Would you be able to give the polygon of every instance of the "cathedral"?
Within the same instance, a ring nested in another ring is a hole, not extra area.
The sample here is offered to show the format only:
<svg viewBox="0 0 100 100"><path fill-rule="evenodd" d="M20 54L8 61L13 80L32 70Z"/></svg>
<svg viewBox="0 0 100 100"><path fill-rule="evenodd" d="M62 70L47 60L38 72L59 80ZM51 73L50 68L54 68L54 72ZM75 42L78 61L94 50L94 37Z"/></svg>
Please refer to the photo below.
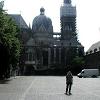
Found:
<svg viewBox="0 0 100 100"><path fill-rule="evenodd" d="M57 69L62 69L64 70L68 68L71 64L71 62L75 56L79 55L80 56L84 54L84 48L78 40L77 38L76 27L76 7L74 6L72 6L71 0L64 0L64 2L62 6L60 8L60 16L61 28L61 32L57 33L58 32L53 32L53 28L52 21L50 18L45 15L45 10L42 6L42 8L40 8L40 15L36 16L33 20L32 25L32 29L26 25L26 24L21 15L10 15L16 22L20 28L20 33L23 46L23 50L21 54L20 62L20 66L22 66L23 73L25 74L29 73L31 74L35 72L33 71L43 71Z"/></svg>

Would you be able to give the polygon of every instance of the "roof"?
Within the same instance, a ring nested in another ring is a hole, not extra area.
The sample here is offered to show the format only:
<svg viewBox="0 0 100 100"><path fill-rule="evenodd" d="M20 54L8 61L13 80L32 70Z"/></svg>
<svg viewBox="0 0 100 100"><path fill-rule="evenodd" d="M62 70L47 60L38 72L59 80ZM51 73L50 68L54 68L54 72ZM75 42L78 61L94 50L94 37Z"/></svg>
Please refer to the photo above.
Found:
<svg viewBox="0 0 100 100"><path fill-rule="evenodd" d="M20 14L9 14L9 15L16 23L20 28L26 28L27 30L28 26L23 18Z"/></svg>
<svg viewBox="0 0 100 100"><path fill-rule="evenodd" d="M97 52L95 51L100 51L100 41L99 41L95 43L87 50L88 54L89 52L92 53Z"/></svg>
<svg viewBox="0 0 100 100"><path fill-rule="evenodd" d="M51 19L44 14L44 8L41 8L40 11L40 15L36 16L33 20L32 27L32 31L36 33L40 32L41 33L52 33L53 32L53 28Z"/></svg>

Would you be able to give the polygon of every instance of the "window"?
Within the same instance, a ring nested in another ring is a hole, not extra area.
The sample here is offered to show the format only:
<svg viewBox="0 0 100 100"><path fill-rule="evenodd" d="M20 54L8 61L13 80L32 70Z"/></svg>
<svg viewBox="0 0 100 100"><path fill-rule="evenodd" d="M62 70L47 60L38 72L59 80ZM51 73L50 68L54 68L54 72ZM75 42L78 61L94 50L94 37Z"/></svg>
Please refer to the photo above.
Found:
<svg viewBox="0 0 100 100"><path fill-rule="evenodd" d="M95 48L94 51L95 53L97 50L97 48Z"/></svg>
<svg viewBox="0 0 100 100"><path fill-rule="evenodd" d="M65 26L64 30L68 31L72 31L72 26L69 24Z"/></svg>
<svg viewBox="0 0 100 100"><path fill-rule="evenodd" d="M91 55L92 51L92 49L90 52Z"/></svg>
<svg viewBox="0 0 100 100"><path fill-rule="evenodd" d="M29 61L32 61L32 53L30 51L29 56Z"/></svg>
<svg viewBox="0 0 100 100"><path fill-rule="evenodd" d="M80 72L83 73L84 73L84 71Z"/></svg>
<svg viewBox="0 0 100 100"><path fill-rule="evenodd" d="M28 61L28 53L26 53L26 55L25 60Z"/></svg>
<svg viewBox="0 0 100 100"><path fill-rule="evenodd" d="M86 55L88 55L88 52L86 52Z"/></svg>

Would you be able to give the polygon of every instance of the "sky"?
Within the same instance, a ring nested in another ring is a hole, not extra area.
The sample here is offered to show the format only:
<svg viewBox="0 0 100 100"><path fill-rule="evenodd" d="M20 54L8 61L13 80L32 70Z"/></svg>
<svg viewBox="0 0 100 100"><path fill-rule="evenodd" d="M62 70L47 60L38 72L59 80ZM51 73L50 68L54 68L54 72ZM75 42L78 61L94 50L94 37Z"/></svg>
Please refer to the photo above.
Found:
<svg viewBox="0 0 100 100"><path fill-rule="evenodd" d="M100 0L72 0L72 5L75 6L76 6L77 12L76 23L78 35L78 39L80 43L84 46L84 50L87 51L90 47L93 44L99 41L100 41L100 10L99 12L100 6ZM46 16L51 18L53 26L54 32L60 32L61 27L60 26L60 6L63 5L63 0L4 0L4 8L8 13L9 14L21 14L28 26L30 22L31 26L34 18L40 14L40 8L43 7L45 8L45 14Z"/></svg>

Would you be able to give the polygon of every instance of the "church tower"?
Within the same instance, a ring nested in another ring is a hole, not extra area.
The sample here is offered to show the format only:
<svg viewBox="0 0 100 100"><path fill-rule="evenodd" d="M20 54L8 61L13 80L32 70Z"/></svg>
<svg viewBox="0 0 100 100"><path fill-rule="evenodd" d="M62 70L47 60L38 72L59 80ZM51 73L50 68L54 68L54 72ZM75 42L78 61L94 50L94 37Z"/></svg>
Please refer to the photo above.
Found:
<svg viewBox="0 0 100 100"><path fill-rule="evenodd" d="M72 0L64 0L64 3L62 7L61 5L60 12L61 28L61 40L65 40L69 41L75 36L76 32L76 7L72 6L71 1Z"/></svg>

